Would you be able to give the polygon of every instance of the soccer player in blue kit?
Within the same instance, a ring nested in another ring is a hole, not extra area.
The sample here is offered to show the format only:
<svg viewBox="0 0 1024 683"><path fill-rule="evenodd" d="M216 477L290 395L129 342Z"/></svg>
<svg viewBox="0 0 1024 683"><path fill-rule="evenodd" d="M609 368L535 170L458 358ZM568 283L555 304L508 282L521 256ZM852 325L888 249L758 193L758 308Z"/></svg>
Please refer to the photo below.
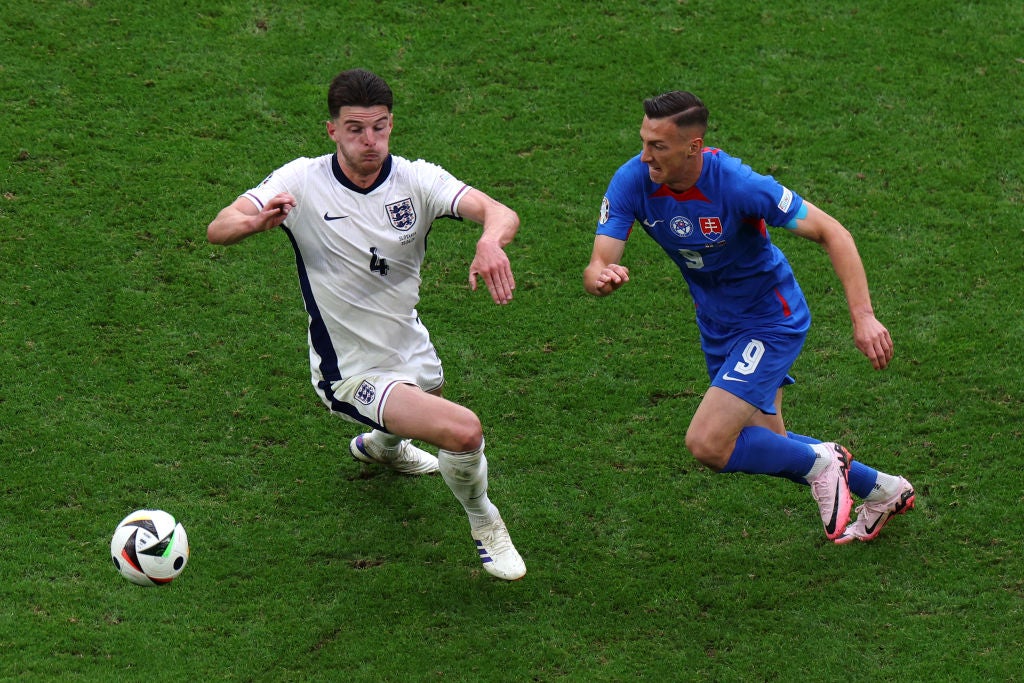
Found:
<svg viewBox="0 0 1024 683"><path fill-rule="evenodd" d="M692 92L672 91L643 101L645 114L640 131L642 151L617 169L602 203L591 259L584 272L584 289L594 296L607 296L629 281L629 270L621 264L626 241L635 223L639 223L679 267L696 306L696 318L711 384L690 422L684 443L697 460L714 471L771 475L809 484L828 538L837 543L873 540L891 518L914 507L915 491L906 479L881 472L854 460L843 446L786 431L781 412L783 387L794 382L788 373L803 345L812 317L786 257L771 241L766 226L779 226L823 246L844 289L852 323L855 344L878 371L886 367L894 355L890 333L874 316L865 272L852 236L837 220L768 176L761 175L725 152L704 146L709 111ZM863 500L850 523L851 492Z"/></svg>

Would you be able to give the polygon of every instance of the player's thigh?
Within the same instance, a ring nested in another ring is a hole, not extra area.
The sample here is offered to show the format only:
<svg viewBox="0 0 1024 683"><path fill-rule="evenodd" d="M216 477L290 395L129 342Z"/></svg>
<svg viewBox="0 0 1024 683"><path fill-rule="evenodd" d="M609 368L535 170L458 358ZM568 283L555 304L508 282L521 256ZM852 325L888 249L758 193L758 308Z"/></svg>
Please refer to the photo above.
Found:
<svg viewBox="0 0 1024 683"><path fill-rule="evenodd" d="M782 415L782 408L783 388L777 390L775 401L775 413L771 414L765 413L759 410L752 415L748 425L762 427L770 430L778 434L785 435L786 429Z"/></svg>
<svg viewBox="0 0 1024 683"><path fill-rule="evenodd" d="M759 412L757 408L743 399L718 387L712 386L707 390L690 423L686 437L687 446L695 456L702 460L714 460L721 457L728 457L741 430L750 423L751 419Z"/></svg>
<svg viewBox="0 0 1024 683"><path fill-rule="evenodd" d="M470 409L432 393L425 392L414 385L402 384L392 389L383 410L384 423L390 432L429 443L443 449L459 452L474 450L479 447L482 440L482 429L478 418Z"/></svg>
<svg viewBox="0 0 1024 683"><path fill-rule="evenodd" d="M317 393L326 406L336 415L346 420L405 436L387 426L384 412L392 391L399 386L411 385L440 396L444 383L443 369L436 352L426 339L419 351L415 353L403 364L388 368L376 368L332 382L314 377L313 384Z"/></svg>
<svg viewBox="0 0 1024 683"><path fill-rule="evenodd" d="M710 387L691 421L690 432L702 434L705 439L713 438L709 435L718 435L718 440L726 444L733 443L742 429L748 426L759 426L780 434L785 434L786 430L782 416L782 407L783 389L778 389L775 402L775 414L767 414L738 397L717 387Z"/></svg>

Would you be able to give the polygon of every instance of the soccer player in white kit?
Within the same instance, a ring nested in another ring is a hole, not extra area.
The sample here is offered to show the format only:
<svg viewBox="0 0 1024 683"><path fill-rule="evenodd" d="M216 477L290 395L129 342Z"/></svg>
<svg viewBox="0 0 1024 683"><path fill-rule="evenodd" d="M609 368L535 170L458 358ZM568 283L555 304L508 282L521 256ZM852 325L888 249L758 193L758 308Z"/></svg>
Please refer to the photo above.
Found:
<svg viewBox="0 0 1024 683"><path fill-rule="evenodd" d="M460 182L438 166L421 160L411 161L389 153L389 138L393 128L393 93L385 81L368 70L356 69L339 73L329 87L327 133L336 145L336 152L316 158L299 158L285 165L219 212L206 231L210 243L231 245L253 234L281 226L293 246L301 292L309 320L308 335L312 382L319 397L335 415L370 428L350 441L350 452L355 459L414 475L438 471L469 516L471 533L486 571L507 581L521 578L527 570L497 509L488 498L487 463L481 421L470 409L441 397L444 380L441 362L416 311L427 234L436 218L467 218L483 227L469 271L469 284L474 291L480 276L497 305L510 303L516 285L504 247L512 241L520 225L517 213L483 193ZM437 457L411 444L412 438L438 447Z"/></svg>

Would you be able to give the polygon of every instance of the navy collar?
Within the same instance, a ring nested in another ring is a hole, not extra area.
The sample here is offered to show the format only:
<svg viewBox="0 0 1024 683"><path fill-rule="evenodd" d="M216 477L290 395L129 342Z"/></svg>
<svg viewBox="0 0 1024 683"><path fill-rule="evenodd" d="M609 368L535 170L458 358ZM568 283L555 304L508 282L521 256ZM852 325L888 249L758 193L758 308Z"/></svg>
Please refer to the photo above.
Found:
<svg viewBox="0 0 1024 683"><path fill-rule="evenodd" d="M333 173L337 181L349 190L363 194L368 194L384 183L389 177L392 167L392 157L390 153L386 158L376 179L372 185L366 188L359 187L348 178L341 168L337 158L337 152L332 157L331 164Z"/></svg>

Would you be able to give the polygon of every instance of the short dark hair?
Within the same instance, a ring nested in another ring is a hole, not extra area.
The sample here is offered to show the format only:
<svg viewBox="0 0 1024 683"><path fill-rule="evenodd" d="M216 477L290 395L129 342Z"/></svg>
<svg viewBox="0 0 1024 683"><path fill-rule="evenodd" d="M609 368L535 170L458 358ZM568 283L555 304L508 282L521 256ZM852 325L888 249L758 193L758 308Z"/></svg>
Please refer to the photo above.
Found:
<svg viewBox="0 0 1024 683"><path fill-rule="evenodd" d="M331 119L336 119L340 112L341 107L346 106L371 107L381 105L386 106L389 112L393 109L393 94L391 89L383 79L372 72L365 69L352 69L341 72L333 79L329 87L327 99L328 108Z"/></svg>
<svg viewBox="0 0 1024 683"><path fill-rule="evenodd" d="M643 105L645 113L649 119L657 119L672 118L678 127L683 128L694 126L700 126L703 130L707 128L709 113L707 108L698 96L686 91L672 91L644 100Z"/></svg>

